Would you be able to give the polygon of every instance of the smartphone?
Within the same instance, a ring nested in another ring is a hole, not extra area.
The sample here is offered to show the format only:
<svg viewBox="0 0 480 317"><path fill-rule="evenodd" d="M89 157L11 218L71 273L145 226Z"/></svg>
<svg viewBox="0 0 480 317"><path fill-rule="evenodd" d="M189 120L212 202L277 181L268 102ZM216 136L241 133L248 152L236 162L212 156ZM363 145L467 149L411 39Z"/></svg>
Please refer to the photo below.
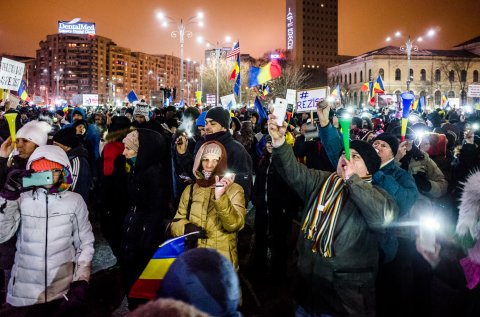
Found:
<svg viewBox="0 0 480 317"><path fill-rule="evenodd" d="M278 126L282 126L285 119L286 112L288 104L287 105L287 100L282 98L276 98L274 107L273 112L273 114L276 118L276 122Z"/></svg>
<svg viewBox="0 0 480 317"><path fill-rule="evenodd" d="M52 171L46 171L42 172L34 173L31 176L22 178L22 186L25 188L36 186L42 186L49 185L53 184L53 175Z"/></svg>
<svg viewBox="0 0 480 317"><path fill-rule="evenodd" d="M423 226L420 226L420 230L419 234L420 242L421 245L424 250L433 253L435 252L435 250L436 234L434 229Z"/></svg>

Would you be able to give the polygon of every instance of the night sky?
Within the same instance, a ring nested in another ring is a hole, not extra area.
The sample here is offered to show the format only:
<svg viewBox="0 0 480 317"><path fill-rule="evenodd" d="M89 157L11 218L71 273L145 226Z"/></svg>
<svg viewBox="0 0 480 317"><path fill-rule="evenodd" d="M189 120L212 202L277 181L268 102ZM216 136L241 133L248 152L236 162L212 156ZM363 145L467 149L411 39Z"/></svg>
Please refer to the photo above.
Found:
<svg viewBox="0 0 480 317"><path fill-rule="evenodd" d="M179 40L169 37L173 28L164 29L155 17L155 12L159 10L176 19L187 19L202 10L205 15L205 25L203 29L193 26L189 27L194 33L194 38L185 40L185 58L201 61L203 54L202 46L195 41L196 36L201 35L211 42L222 41L227 34L234 40L240 40L242 52L259 58L266 51L285 47L285 2L280 0L245 0L241 1L225 0L208 0L204 1L184 0L169 1L135 0L0 0L0 53L33 56L38 48L38 42L45 39L47 34L57 33L57 20L70 20L77 17L86 22L95 22L97 26L97 34L113 39L117 45L152 54L167 54L180 55ZM339 55L356 55L388 44L383 39L399 30L414 37L424 34L431 26L439 30L437 37L420 44L424 48L447 49L454 45L480 35L480 0L457 0L453 1L439 0L396 0L392 1L372 0L355 1L351 0L339 0ZM391 44L401 45L400 41Z"/></svg>

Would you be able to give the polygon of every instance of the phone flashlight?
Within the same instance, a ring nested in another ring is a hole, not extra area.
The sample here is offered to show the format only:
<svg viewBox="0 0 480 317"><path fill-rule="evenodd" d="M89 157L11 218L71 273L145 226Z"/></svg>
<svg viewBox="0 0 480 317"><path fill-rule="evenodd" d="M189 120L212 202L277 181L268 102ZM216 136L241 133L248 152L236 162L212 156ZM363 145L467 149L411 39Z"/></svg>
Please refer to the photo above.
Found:
<svg viewBox="0 0 480 317"><path fill-rule="evenodd" d="M420 242L423 249L429 252L435 252L436 233L441 227L439 221L435 218L431 216L426 216L421 218L419 223L420 227L419 234Z"/></svg>

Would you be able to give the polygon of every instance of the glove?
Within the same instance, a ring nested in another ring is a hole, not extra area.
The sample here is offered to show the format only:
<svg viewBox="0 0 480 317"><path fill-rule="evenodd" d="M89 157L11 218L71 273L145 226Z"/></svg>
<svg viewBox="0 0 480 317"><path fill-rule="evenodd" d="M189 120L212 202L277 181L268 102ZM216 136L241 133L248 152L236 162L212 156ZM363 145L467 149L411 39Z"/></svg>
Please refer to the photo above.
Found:
<svg viewBox="0 0 480 317"><path fill-rule="evenodd" d="M188 223L185 225L184 232L186 234L194 232L200 232L196 234L192 236L194 236L198 239L206 239L208 238L207 233L207 231L203 228L192 223Z"/></svg>
<svg viewBox="0 0 480 317"><path fill-rule="evenodd" d="M417 186L420 191L424 192L428 192L431 190L432 186L425 172L418 172L418 173L413 175L414 178Z"/></svg>
<svg viewBox="0 0 480 317"><path fill-rule="evenodd" d="M17 200L19 197L21 192L25 190L22 185L22 178L32 175L30 170L14 169L7 175L7 179L3 188L0 193L0 196L8 200Z"/></svg>

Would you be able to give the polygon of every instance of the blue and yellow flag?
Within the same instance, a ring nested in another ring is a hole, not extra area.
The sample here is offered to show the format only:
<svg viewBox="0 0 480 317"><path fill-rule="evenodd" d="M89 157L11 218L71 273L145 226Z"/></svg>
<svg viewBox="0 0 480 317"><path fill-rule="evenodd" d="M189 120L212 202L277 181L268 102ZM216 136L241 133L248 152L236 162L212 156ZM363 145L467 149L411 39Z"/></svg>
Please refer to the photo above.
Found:
<svg viewBox="0 0 480 317"><path fill-rule="evenodd" d="M28 97L27 89L26 84L24 80L21 80L21 82L20 86L18 90L18 95L22 101L25 101Z"/></svg>

